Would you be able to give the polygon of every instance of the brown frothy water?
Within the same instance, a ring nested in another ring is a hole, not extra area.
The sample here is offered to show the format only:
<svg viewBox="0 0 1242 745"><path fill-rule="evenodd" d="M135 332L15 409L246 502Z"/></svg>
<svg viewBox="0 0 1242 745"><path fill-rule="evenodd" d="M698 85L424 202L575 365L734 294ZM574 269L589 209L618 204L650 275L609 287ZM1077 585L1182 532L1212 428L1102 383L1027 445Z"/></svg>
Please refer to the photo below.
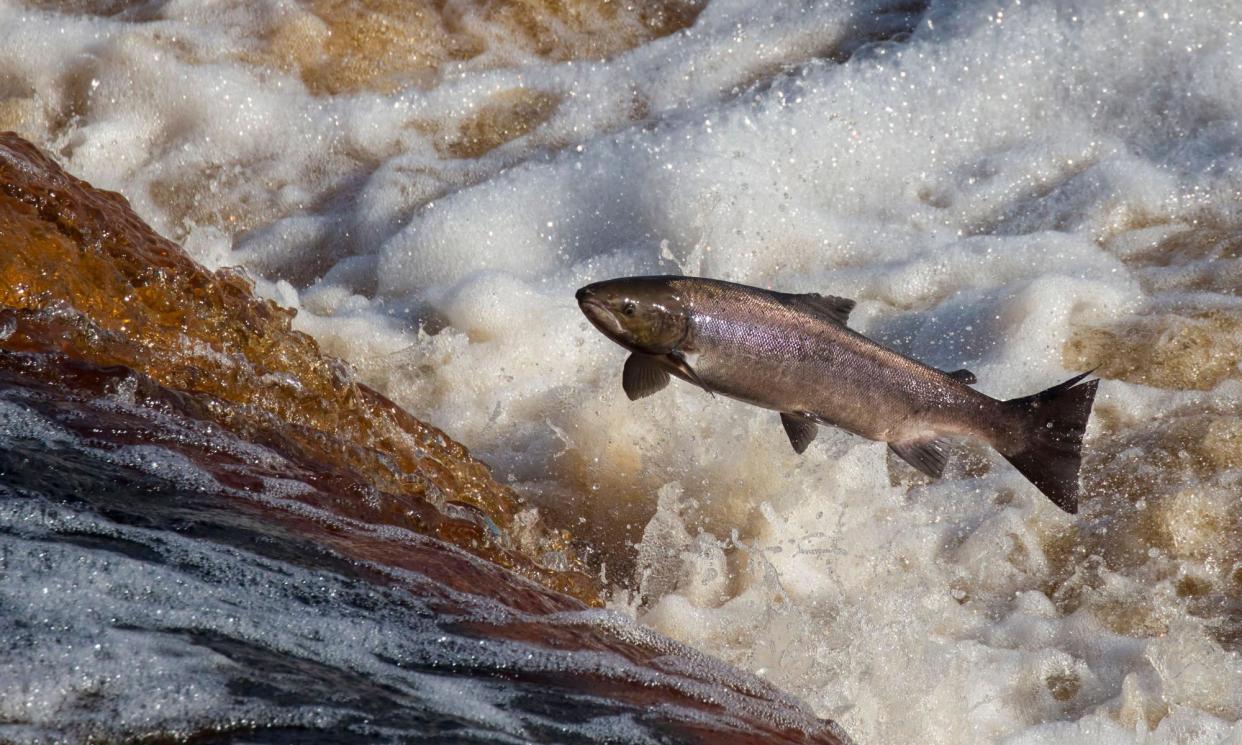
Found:
<svg viewBox="0 0 1242 745"><path fill-rule="evenodd" d="M1242 230L1215 223L1206 225L1147 226L1104 245L1119 254L1151 300L1148 307L1111 324L1079 328L1067 343L1063 353L1067 369L1096 369L1099 376L1181 393L1182 397L1143 421L1124 416L1104 400L1095 411L1096 431L1086 452L1083 475L1087 496L1084 524L1049 541L1050 553L1062 569L1048 594L1067 612L1087 604L1114 632L1141 637L1165 635L1179 607L1207 623L1217 641L1235 650L1242 641L1242 508L1235 485L1242 462L1242 406L1230 385L1242 375L1242 316L1234 309L1213 306L1211 295L1236 296Z"/></svg>
<svg viewBox="0 0 1242 745"><path fill-rule="evenodd" d="M503 144L526 134L547 120L554 112L559 100L558 96L550 93L520 89L513 89L494 96L488 103L480 107L460 123L456 132L442 137L436 148L444 157L465 158L478 157Z"/></svg>
<svg viewBox="0 0 1242 745"><path fill-rule="evenodd" d="M175 12L157 3L134 4L109 0L31 0L30 6L68 16L100 16L125 29L152 52L195 64L240 62L262 77L276 71L297 76L313 97L331 97L367 93L390 94L404 88L432 90L455 70L520 69L524 64L606 59L691 26L705 5L702 0L642 0L630 3L551 0L302 0L254 13L239 44L226 44L225 51L189 44L174 34L144 30L143 23L179 21ZM283 176L256 181L249 164L224 160L193 169L157 175L148 185L151 200L166 214L177 231L196 225L213 225L232 235L259 227L316 204L285 205L278 196L289 183ZM565 92L515 84L483 97L453 114L412 111L407 128L429 139L437 154L444 159L475 159L537 130L555 116ZM70 132L91 118L93 85L97 85L101 61L88 57L58 74L55 90L37 90L24 79L0 80L0 130L11 129L68 157L73 149ZM377 164L376 155L342 142L328 142L319 154L313 171L297 181L348 186L350 176L371 171ZM195 130L194 120L162 122L170 132Z"/></svg>
<svg viewBox="0 0 1242 745"><path fill-rule="evenodd" d="M255 58L283 69L296 70L312 92L323 95L362 90L389 92L408 84L430 85L444 66L476 59L489 52L497 59L489 67L527 57L559 61L606 58L691 25L704 5L700 0L642 0L633 3L550 0L463 0L404 2L397 0L304 0L274 20L269 32L270 47Z"/></svg>
<svg viewBox="0 0 1242 745"><path fill-rule="evenodd" d="M495 482L484 465L471 458L465 448L355 380L346 365L321 353L312 338L290 329L291 311L254 298L246 281L234 272L209 273L193 263L178 247L147 229L119 195L98 191L64 173L45 156L13 134L0 135L0 231L6 250L0 257L0 316L7 331L0 345L3 352L54 355L98 367L123 366L198 401L200 415L244 437L294 456L319 478L333 483L327 508L341 515L399 526L440 538L552 587L588 600L596 596L592 582L578 569L566 535L520 515L523 503L511 490Z"/></svg>
<svg viewBox="0 0 1242 745"><path fill-rule="evenodd" d="M197 488L197 497L280 526L359 563L354 568L374 583L406 586L448 621L452 634L491 642L506 640L559 655L581 651L597 662L555 672L513 668L503 676L509 683L589 695L614 705L656 709L651 726L685 741L841 744L836 725L812 716L798 702L761 680L741 675L674 642L621 622L581 613L598 595L569 547L570 535L545 526L460 445L352 378L344 364L320 353L312 339L289 328L291 312L252 296L245 280L233 272L208 273L142 223L118 194L99 191L61 171L46 155L10 132L0 135L0 318L0 388L22 392L22 400L93 449L109 452L140 444L184 457L219 486ZM248 456L223 443L219 429L262 449L272 457ZM461 659L459 675L496 675L485 662ZM590 656L641 670L639 682ZM480 614L469 598L493 598L500 606ZM300 484L293 492L268 493L272 482Z"/></svg>
<svg viewBox="0 0 1242 745"><path fill-rule="evenodd" d="M143 444L183 455L215 480L220 489L198 487L188 502L213 501L218 508L258 518L271 534L292 529L300 538L354 560L349 573L375 585L400 587L416 595L422 605L437 615L440 630L457 640L476 640L480 645L515 644L530 657L542 652L563 658L560 668L517 664L498 672L485 653L479 660L470 655L438 663L456 675L541 691L549 706L558 706L557 692L594 697L610 706L659 710L644 723L684 742L747 743L754 741L838 745L845 741L833 723L813 717L797 701L761 680L741 675L679 644L621 622L583 612L584 605L576 599L522 579L498 565L472 557L441 542L353 519L324 519L324 514L302 512L273 500L238 498L237 491L261 491L265 476L297 480L313 489L299 493L296 501L328 511L335 518L345 514L330 492L345 489L348 497L366 499L359 486L297 459L298 452L280 452L284 458L261 463L243 462L211 437L187 436L186 422L212 422L208 401L160 386L148 377L121 366L99 367L59 355L38 355L0 352L0 390L21 391L24 404L59 424L90 448L106 450ZM260 720L230 719L232 712L222 709L206 724L174 721L172 731L156 722L139 729L143 739L182 739L199 734L264 731L267 726ZM277 450L271 432L246 432L253 442ZM117 408L114 397L125 389L138 409ZM192 507L171 520L194 524ZM587 664L575 665L569 655L586 654ZM40 476L52 480L63 476L54 470ZM481 611L480 597L495 603ZM176 514L181 504L164 505Z"/></svg>
<svg viewBox="0 0 1242 745"><path fill-rule="evenodd" d="M1089 368L1096 363L1100 375L1159 388L1209 390L1223 380L1237 374L1237 364L1242 358L1242 347L1234 339L1242 326L1236 314L1211 310L1192 310L1181 313L1157 313L1128 320L1110 327L1082 329L1071 339L1067 354L1075 363Z"/></svg>
<svg viewBox="0 0 1242 745"><path fill-rule="evenodd" d="M1136 245L1116 248L1146 293L1164 301L1151 310L1106 327L1080 328L1067 344L1063 357L1071 368L1097 369L1102 377L1161 388L1180 390L1210 390L1225 379L1241 377L1237 366L1242 359L1242 319L1236 311L1214 308L1201 298L1187 298L1188 293L1236 295L1242 286L1242 229L1213 224L1154 227L1141 232L1156 232L1150 239L1137 238Z"/></svg>

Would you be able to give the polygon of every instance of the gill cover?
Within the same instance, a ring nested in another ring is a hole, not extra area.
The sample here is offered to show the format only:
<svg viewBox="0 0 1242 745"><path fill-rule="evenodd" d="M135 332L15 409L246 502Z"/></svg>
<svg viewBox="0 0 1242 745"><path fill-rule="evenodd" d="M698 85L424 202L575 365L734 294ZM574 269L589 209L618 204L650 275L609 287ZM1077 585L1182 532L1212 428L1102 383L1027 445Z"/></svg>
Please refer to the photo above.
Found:
<svg viewBox="0 0 1242 745"><path fill-rule="evenodd" d="M583 312L596 327L611 339L633 351L649 355L665 355L677 353L689 336L690 323L688 310L680 295L666 277L640 277L605 281L589 285L579 290L576 297Z"/></svg>

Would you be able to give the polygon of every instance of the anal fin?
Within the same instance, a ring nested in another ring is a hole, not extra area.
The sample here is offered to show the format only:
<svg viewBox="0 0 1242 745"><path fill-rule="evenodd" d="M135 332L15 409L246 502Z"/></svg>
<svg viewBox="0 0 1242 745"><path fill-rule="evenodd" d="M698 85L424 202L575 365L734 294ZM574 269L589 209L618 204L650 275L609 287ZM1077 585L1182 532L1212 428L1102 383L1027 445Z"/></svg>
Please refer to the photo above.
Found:
<svg viewBox="0 0 1242 745"><path fill-rule="evenodd" d="M782 424L796 453L800 454L804 453L816 436L818 431L816 422L800 414L781 413L780 416Z"/></svg>
<svg viewBox="0 0 1242 745"><path fill-rule="evenodd" d="M943 442L935 439L923 439L903 442L888 442L889 448L899 457L913 467L925 474L934 478L938 478L943 474L948 458Z"/></svg>
<svg viewBox="0 0 1242 745"><path fill-rule="evenodd" d="M628 398L632 401L651 395L663 389L669 383L670 375L654 357L634 353L627 358L623 371L623 387Z"/></svg>

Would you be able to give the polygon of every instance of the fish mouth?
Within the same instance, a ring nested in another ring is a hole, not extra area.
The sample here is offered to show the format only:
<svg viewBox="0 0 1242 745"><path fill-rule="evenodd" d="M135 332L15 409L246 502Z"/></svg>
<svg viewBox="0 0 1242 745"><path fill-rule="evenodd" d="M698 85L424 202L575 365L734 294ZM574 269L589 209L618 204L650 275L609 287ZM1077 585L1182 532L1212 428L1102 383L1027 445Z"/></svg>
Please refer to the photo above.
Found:
<svg viewBox="0 0 1242 745"><path fill-rule="evenodd" d="M615 314L600 300L587 290L589 288L583 288L575 295L580 308L589 321L607 336L614 339L621 335L623 330Z"/></svg>

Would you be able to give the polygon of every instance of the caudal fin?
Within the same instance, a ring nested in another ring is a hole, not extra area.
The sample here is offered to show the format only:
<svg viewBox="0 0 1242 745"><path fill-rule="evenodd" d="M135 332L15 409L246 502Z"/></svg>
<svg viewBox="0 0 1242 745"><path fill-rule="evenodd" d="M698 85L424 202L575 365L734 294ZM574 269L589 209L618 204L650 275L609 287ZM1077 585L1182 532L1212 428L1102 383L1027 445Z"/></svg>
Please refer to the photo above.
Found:
<svg viewBox="0 0 1242 745"><path fill-rule="evenodd" d="M1063 510L1072 514L1077 512L1082 441L1099 381L1093 380L1079 384L1089 373L1084 373L1037 394L1008 401L1007 405L1021 410L1026 423L1023 435L1024 449L1004 456L1044 494Z"/></svg>

